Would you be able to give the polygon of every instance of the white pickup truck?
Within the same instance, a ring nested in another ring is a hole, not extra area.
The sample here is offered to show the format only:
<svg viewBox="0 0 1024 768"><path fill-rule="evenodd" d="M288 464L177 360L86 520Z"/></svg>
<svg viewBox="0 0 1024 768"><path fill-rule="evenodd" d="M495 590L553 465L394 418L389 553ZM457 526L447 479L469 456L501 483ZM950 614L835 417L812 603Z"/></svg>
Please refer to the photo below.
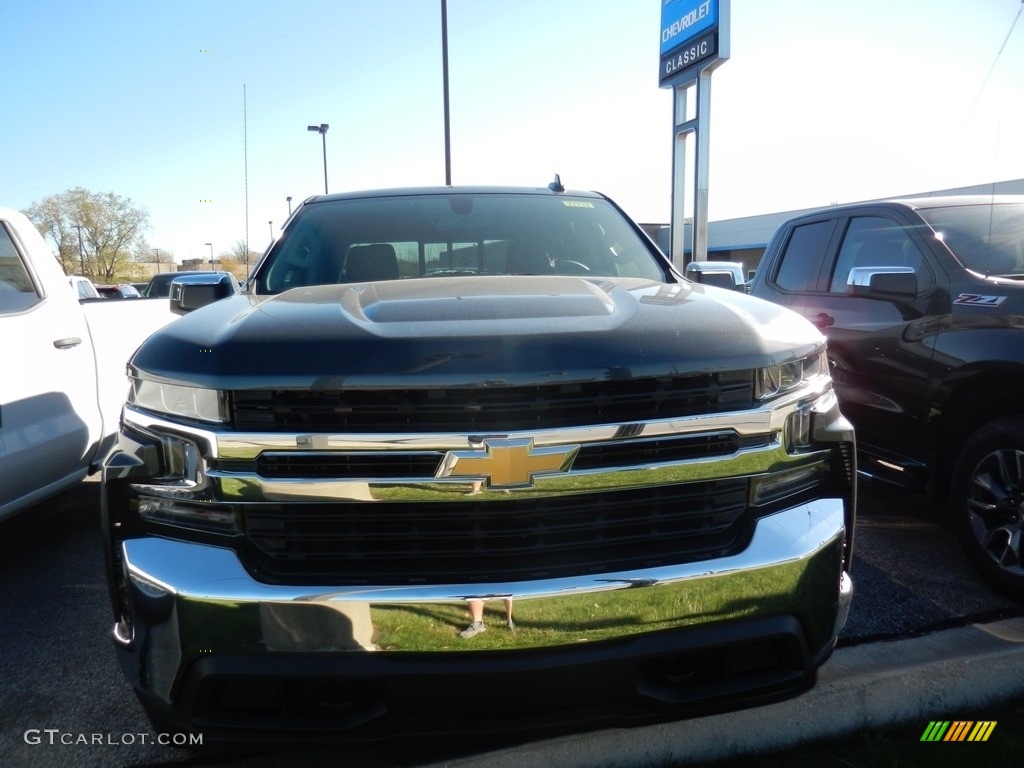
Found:
<svg viewBox="0 0 1024 768"><path fill-rule="evenodd" d="M80 302L48 245L30 221L18 211L0 207L0 520L73 486L99 467L116 433L127 386L125 365L132 352L148 335L175 319L167 300Z"/></svg>

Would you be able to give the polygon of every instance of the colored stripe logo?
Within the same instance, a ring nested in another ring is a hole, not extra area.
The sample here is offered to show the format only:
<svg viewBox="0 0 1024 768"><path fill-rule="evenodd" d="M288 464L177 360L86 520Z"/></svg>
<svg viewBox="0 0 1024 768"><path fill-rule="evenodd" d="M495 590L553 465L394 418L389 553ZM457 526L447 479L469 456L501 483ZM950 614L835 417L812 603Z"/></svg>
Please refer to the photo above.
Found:
<svg viewBox="0 0 1024 768"><path fill-rule="evenodd" d="M931 721L922 735L920 741L936 742L940 741L951 742L978 742L987 741L997 725L997 721Z"/></svg>

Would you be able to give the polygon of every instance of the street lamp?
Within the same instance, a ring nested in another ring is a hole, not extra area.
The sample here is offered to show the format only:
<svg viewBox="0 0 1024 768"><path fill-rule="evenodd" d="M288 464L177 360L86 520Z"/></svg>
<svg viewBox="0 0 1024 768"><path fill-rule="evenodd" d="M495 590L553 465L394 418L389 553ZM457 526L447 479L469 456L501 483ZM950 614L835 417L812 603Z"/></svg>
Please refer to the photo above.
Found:
<svg viewBox="0 0 1024 768"><path fill-rule="evenodd" d="M160 249L156 248L154 250L156 255L156 259L157 267L156 272L159 273L160 271Z"/></svg>
<svg viewBox="0 0 1024 768"><path fill-rule="evenodd" d="M326 195L328 192L327 173L326 150L326 133L329 129L329 125L325 123L318 125L308 125L307 130L311 132L317 132L322 136L323 144L324 177L325 191Z"/></svg>
<svg viewBox="0 0 1024 768"><path fill-rule="evenodd" d="M291 204L292 200L292 196L288 196L287 195L286 200L288 204L288 214L289 218L290 218L292 211Z"/></svg>
<svg viewBox="0 0 1024 768"><path fill-rule="evenodd" d="M210 248L210 271L214 271L214 261L213 248L212 243L206 243L204 244Z"/></svg>
<svg viewBox="0 0 1024 768"><path fill-rule="evenodd" d="M273 221L269 219L268 223L270 231L270 239L272 243L274 238L273 227Z"/></svg>

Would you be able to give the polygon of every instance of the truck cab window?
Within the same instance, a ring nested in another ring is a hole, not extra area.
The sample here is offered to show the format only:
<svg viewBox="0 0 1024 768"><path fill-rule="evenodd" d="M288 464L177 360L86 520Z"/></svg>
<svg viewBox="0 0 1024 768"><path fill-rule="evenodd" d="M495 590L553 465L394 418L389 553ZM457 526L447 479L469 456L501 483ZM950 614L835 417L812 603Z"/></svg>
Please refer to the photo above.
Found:
<svg viewBox="0 0 1024 768"><path fill-rule="evenodd" d="M912 267L917 275L919 288L926 291L931 285L930 273L925 266L921 252L902 226L890 219L879 216L865 216L851 218L832 273L829 289L831 293L846 293L849 271L856 267Z"/></svg>
<svg viewBox="0 0 1024 768"><path fill-rule="evenodd" d="M784 291L795 292L804 292L813 291L816 287L823 256L826 252L835 222L827 220L794 227L780 262L775 278L776 285Z"/></svg>
<svg viewBox="0 0 1024 768"><path fill-rule="evenodd" d="M20 312L34 305L39 299L31 279L7 229L0 222L0 313Z"/></svg>

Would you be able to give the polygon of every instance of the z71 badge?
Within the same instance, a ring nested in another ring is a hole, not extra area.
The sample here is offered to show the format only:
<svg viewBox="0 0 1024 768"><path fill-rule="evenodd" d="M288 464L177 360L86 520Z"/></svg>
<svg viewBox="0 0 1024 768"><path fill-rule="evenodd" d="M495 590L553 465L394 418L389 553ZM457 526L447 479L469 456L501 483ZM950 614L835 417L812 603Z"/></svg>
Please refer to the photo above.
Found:
<svg viewBox="0 0 1024 768"><path fill-rule="evenodd" d="M1005 300L1006 296L993 296L970 293L961 293L953 303L957 305L971 305L991 307L997 307Z"/></svg>

